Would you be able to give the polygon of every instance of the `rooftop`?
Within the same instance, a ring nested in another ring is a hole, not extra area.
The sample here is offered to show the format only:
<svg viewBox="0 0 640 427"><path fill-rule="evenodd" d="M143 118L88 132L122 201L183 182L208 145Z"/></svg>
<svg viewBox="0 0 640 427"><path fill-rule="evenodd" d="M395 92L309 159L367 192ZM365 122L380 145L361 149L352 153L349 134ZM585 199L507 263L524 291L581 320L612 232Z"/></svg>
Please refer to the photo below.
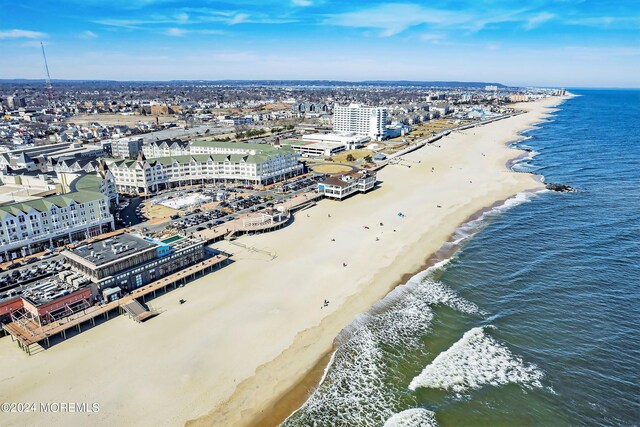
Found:
<svg viewBox="0 0 640 427"><path fill-rule="evenodd" d="M125 233L110 238L83 245L69 251L72 254L84 259L97 267L137 253L143 252L159 246L152 241L130 234Z"/></svg>
<svg viewBox="0 0 640 427"><path fill-rule="evenodd" d="M83 190L61 195L49 196L44 198L9 204L10 205L0 206L0 220L8 215L12 215L16 216L28 213L34 209L40 212L48 211L52 206L65 207L73 203L81 204L86 202L104 199L104 195L98 191L91 191Z"/></svg>
<svg viewBox="0 0 640 427"><path fill-rule="evenodd" d="M360 170L351 170L351 171L335 174L318 183L324 185L328 185L341 187L345 187L356 181L369 175L368 171Z"/></svg>
<svg viewBox="0 0 640 427"><path fill-rule="evenodd" d="M48 303L58 298L72 293L90 284L90 280L78 274L69 274L73 279L72 283L62 279L58 276L54 275L44 278L36 282L30 284L29 287L23 290L20 296L33 304L33 305L38 306Z"/></svg>
<svg viewBox="0 0 640 427"><path fill-rule="evenodd" d="M242 143L238 142L229 142L208 140L204 140L197 140L192 142L191 145L193 147L207 147L218 148L233 149L250 151L263 152L272 152L280 149L274 147L269 144Z"/></svg>

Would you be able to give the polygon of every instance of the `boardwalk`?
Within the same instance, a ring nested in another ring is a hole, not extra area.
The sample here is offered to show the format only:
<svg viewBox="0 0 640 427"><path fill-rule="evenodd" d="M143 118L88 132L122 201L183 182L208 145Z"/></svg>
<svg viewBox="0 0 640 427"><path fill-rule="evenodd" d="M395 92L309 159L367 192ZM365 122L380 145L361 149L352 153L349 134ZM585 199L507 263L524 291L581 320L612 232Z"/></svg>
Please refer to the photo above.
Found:
<svg viewBox="0 0 640 427"><path fill-rule="evenodd" d="M201 239L211 242L221 240L226 236L231 236L243 234L249 232L265 232L275 230L286 226L289 222L289 217L284 221L277 223L249 227L245 226L244 221L261 213L259 212L242 214L233 220L209 229L193 233L193 235ZM286 209L289 215L314 203L323 197L320 193L313 192L298 194L282 204Z"/></svg>
<svg viewBox="0 0 640 427"><path fill-rule="evenodd" d="M128 295L118 300L101 305L92 306L82 311L54 322L42 326L31 320L14 321L2 327L22 349L31 355L31 346L44 342L49 347L49 338L59 334L66 339L66 332L70 329L75 327L80 332L83 323L90 322L95 326L95 318L103 314L108 320L110 311L117 309L127 312L137 321L145 320L155 314L148 311L141 312L137 306L143 307L137 302L137 298L143 298L152 293L154 297L157 290L165 289L169 286L177 286L186 282L189 278L193 278L200 273L204 274L215 268L220 267L228 263L228 257L224 255L217 255L134 290Z"/></svg>

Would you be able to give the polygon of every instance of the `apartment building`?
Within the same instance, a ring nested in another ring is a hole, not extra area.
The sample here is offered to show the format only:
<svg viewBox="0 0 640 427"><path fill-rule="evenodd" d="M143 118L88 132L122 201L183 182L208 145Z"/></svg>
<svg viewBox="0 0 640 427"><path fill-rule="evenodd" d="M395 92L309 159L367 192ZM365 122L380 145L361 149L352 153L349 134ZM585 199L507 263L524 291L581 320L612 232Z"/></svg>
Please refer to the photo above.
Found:
<svg viewBox="0 0 640 427"><path fill-rule="evenodd" d="M143 142L143 138L119 138L111 141L111 152L114 157L129 159L135 159L142 150Z"/></svg>
<svg viewBox="0 0 640 427"><path fill-rule="evenodd" d="M382 107L365 107L358 104L351 104L348 106L334 106L334 118L333 131L337 133L350 133L361 136L367 136L374 140L382 140L385 136L385 130L387 118L387 109Z"/></svg>
<svg viewBox="0 0 640 427"><path fill-rule="evenodd" d="M142 151L147 158L152 158L176 156L186 155L190 154L190 145L188 141L177 139L163 139L147 142L142 147Z"/></svg>
<svg viewBox="0 0 640 427"><path fill-rule="evenodd" d="M95 172L86 173L82 170L71 172L50 173L40 176L34 176L27 172L1 176L5 186L0 187L14 194L13 201L0 205L0 258L5 261L43 250L52 246L59 246L77 240L81 240L114 229L114 221L111 210L119 202L114 178L104 162L99 162ZM22 188L29 188L28 192L21 191ZM12 180L16 184L6 184Z"/></svg>
<svg viewBox="0 0 640 427"><path fill-rule="evenodd" d="M42 250L46 248L72 242L101 234L114 228L113 217L109 210L109 198L98 191L89 191L83 190L61 195L51 196L40 199L0 206L0 250L4 260L8 260Z"/></svg>
<svg viewBox="0 0 640 427"><path fill-rule="evenodd" d="M277 148L267 145L228 143L205 141L191 144L191 155L163 157L148 160L141 154L136 161L109 159L109 167L115 179L117 191L122 193L137 194L148 194L176 186L210 182L238 182L255 185L269 184L302 173L305 166L300 164L294 151L290 148Z"/></svg>

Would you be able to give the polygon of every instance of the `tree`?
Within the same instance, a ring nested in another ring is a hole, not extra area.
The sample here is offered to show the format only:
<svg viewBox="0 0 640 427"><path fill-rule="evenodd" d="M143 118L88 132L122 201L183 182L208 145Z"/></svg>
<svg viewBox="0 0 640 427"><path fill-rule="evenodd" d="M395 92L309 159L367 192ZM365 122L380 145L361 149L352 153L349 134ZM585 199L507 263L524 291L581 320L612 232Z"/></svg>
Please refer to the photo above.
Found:
<svg viewBox="0 0 640 427"><path fill-rule="evenodd" d="M350 162L354 162L356 160L354 156L352 154L348 154L346 158L347 161Z"/></svg>
<svg viewBox="0 0 640 427"><path fill-rule="evenodd" d="M368 155L364 157L365 162L370 163L372 162L372 157L369 155Z"/></svg>

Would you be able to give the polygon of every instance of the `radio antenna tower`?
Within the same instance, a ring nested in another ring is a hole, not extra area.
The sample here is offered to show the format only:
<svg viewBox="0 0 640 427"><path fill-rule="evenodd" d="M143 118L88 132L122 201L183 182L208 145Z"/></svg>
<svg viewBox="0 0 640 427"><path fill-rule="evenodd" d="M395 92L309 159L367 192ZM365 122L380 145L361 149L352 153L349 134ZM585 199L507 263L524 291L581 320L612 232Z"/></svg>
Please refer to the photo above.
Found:
<svg viewBox="0 0 640 427"><path fill-rule="evenodd" d="M43 55L46 72L46 80L45 85L47 93L48 105L51 109L55 107L54 103L53 88L51 82L49 70L43 43L41 42L42 53Z"/></svg>

